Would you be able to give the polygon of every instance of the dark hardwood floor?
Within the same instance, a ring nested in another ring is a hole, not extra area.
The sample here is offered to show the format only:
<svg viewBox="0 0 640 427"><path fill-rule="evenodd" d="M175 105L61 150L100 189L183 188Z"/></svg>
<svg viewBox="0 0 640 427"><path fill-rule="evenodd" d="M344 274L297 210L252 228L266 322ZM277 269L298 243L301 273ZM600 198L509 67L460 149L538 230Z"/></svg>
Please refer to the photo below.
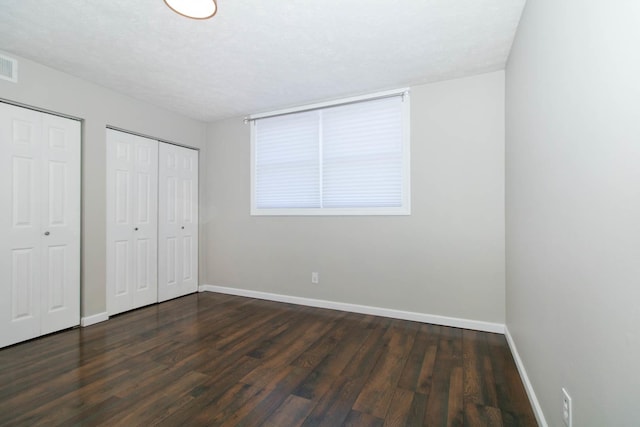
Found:
<svg viewBox="0 0 640 427"><path fill-rule="evenodd" d="M501 335L210 293L202 293L133 311L87 328L70 330L0 350L0 426L64 425L149 426L237 426L533 426L537 425L505 339Z"/></svg>

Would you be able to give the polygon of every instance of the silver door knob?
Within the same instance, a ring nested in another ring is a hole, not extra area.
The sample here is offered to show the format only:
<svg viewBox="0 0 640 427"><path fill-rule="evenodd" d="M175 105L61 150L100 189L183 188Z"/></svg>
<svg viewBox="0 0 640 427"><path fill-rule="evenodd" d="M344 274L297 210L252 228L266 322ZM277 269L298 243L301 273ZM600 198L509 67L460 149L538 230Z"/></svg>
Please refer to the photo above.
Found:
<svg viewBox="0 0 640 427"><path fill-rule="evenodd" d="M136 228L133 230L138 231L138 227L134 227Z"/></svg>
<svg viewBox="0 0 640 427"><path fill-rule="evenodd" d="M46 236L49 236L51 234L49 233L51 232L48 231L44 232L45 237Z"/></svg>
<svg viewBox="0 0 640 427"><path fill-rule="evenodd" d="M183 226L180 228L184 230L185 227Z"/></svg>

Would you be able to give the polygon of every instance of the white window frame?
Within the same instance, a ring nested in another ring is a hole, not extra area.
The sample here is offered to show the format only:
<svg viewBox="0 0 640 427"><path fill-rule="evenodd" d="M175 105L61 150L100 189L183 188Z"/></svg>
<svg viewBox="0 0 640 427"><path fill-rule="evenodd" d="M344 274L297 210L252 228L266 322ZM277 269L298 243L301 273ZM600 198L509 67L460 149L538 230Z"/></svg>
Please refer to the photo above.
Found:
<svg viewBox="0 0 640 427"><path fill-rule="evenodd" d="M251 160L250 164L251 172L251 200L250 215L255 216L333 216L340 215L349 216L358 215L362 216L373 215L411 215L410 160L410 97L408 88L403 88L360 96L346 98L338 100L318 103L248 116L245 120L250 124L251 142ZM255 120L275 116L320 109L354 103L384 98L394 96L403 96L402 110L402 206L398 207L362 208L280 208L268 209L256 207L256 141Z"/></svg>

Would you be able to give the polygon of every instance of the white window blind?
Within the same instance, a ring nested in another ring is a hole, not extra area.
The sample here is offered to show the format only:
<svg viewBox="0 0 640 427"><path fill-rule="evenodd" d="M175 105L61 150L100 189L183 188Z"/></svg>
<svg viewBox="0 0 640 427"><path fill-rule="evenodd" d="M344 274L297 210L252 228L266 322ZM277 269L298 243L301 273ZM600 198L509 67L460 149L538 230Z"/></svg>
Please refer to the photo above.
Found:
<svg viewBox="0 0 640 427"><path fill-rule="evenodd" d="M252 184L252 213L260 215L335 214L409 214L409 182L408 105L402 94L381 98L255 119L252 134L253 175Z"/></svg>
<svg viewBox="0 0 640 427"><path fill-rule="evenodd" d="M317 111L277 117L261 120L256 124L259 137L256 146L256 206L261 209L278 208L317 208L321 207L319 180L320 173L319 132L319 122L317 118Z"/></svg>

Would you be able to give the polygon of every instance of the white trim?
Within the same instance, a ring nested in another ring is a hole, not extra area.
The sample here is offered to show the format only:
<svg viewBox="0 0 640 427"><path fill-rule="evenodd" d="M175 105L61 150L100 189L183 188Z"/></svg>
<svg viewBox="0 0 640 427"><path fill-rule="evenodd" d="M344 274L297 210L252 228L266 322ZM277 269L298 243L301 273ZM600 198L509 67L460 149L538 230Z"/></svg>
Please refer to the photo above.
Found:
<svg viewBox="0 0 640 427"><path fill-rule="evenodd" d="M199 285L199 292L214 292L233 295L267 300L301 305L322 308L400 319L440 325L496 333L504 333L504 325L502 324L430 314L413 312L339 302L278 294L235 288L212 285Z"/></svg>
<svg viewBox="0 0 640 427"><path fill-rule="evenodd" d="M100 313L93 315L81 318L81 322L80 323L82 327L86 327L95 324L106 321L110 318L107 312L102 312L104 313Z"/></svg>
<svg viewBox="0 0 640 427"><path fill-rule="evenodd" d="M257 162L256 155L256 146L255 142L256 138L256 122L252 121L250 124L250 215L254 215L255 208L256 204L256 190L255 186L256 176L256 166Z"/></svg>
<svg viewBox="0 0 640 427"><path fill-rule="evenodd" d="M408 216L411 214L411 134L411 106L410 93L407 89L404 94L402 112L403 119L402 130L402 143L403 167L402 171L403 175L402 180L402 206Z"/></svg>
<svg viewBox="0 0 640 427"><path fill-rule="evenodd" d="M405 207L391 208L296 208L262 209L252 207L250 214L253 216L378 216L407 216L411 215L410 205ZM403 195L403 199L407 200L408 196Z"/></svg>
<svg viewBox="0 0 640 427"><path fill-rule="evenodd" d="M394 96L404 96L408 94L410 89L407 87L397 89L379 92L363 95L333 100L329 101L310 104L284 109L249 115L246 119L251 121L262 118L290 114L298 112L313 110L342 105L370 100Z"/></svg>
<svg viewBox="0 0 640 427"><path fill-rule="evenodd" d="M504 327L504 333L518 370L530 402L538 423L540 427L548 427L545 417L532 385L530 381L523 363L518 352L514 341L506 325Z"/></svg>

